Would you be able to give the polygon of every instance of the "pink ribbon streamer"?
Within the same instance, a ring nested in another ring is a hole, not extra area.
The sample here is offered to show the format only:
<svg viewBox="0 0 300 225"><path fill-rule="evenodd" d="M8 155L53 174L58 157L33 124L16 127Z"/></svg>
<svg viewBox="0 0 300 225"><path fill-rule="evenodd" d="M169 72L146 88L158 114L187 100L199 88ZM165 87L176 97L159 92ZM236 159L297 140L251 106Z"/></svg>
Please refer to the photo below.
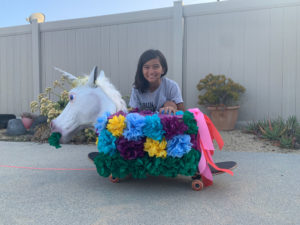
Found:
<svg viewBox="0 0 300 225"><path fill-rule="evenodd" d="M187 110L194 114L193 115L197 122L198 129L197 142L197 146L200 152L201 152L201 156L200 160L198 164L198 167L200 175L205 179L203 180L208 180L208 182L204 182L205 186L211 185L213 181L213 177L210 169L207 162L205 155L207 155L210 159L212 161L211 155L210 151L214 151L214 148L211 136L205 120L204 115L198 108L194 108ZM204 154L204 151L207 151L208 154Z"/></svg>

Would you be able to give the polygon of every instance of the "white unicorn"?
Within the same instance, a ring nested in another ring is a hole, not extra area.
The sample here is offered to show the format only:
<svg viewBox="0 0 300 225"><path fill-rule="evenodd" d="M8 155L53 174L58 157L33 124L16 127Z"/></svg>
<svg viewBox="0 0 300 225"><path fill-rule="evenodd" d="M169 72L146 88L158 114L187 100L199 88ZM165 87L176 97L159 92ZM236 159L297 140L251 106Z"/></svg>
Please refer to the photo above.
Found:
<svg viewBox="0 0 300 225"><path fill-rule="evenodd" d="M69 102L61 114L51 122L51 132L57 132L61 133L60 143L67 143L75 132L88 127L94 127L98 117L102 116L106 112L113 113L123 110L121 111L127 112L126 104L120 93L106 77L102 70L98 76L96 65L89 76L86 84L80 84L76 88L69 90ZM71 74L60 69L54 68L59 71L68 79L72 81L78 80L78 78Z"/></svg>

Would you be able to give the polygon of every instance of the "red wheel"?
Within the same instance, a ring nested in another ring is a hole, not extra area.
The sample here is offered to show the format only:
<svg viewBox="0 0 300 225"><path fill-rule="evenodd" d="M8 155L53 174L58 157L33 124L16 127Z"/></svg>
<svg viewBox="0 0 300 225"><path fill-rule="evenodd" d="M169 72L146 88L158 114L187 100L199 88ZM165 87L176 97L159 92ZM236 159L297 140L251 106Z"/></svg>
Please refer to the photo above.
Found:
<svg viewBox="0 0 300 225"><path fill-rule="evenodd" d="M193 180L192 183L192 189L196 191L198 191L202 190L204 185L203 185L202 181L198 180Z"/></svg>
<svg viewBox="0 0 300 225"><path fill-rule="evenodd" d="M120 179L112 176L111 174L109 177L109 178L112 183L119 183L120 181Z"/></svg>

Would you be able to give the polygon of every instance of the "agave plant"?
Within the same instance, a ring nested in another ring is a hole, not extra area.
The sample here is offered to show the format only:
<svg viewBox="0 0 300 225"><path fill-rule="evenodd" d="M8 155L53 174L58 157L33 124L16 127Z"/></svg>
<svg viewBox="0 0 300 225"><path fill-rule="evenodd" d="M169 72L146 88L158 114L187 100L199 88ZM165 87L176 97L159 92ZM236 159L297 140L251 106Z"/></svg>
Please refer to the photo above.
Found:
<svg viewBox="0 0 300 225"><path fill-rule="evenodd" d="M296 144L300 142L300 125L295 116L290 116L285 122L282 118L278 118L273 120L267 119L269 120L263 120L255 122L248 123L246 130L249 132L253 133L263 138L267 139L276 143L281 147L286 148L295 148Z"/></svg>

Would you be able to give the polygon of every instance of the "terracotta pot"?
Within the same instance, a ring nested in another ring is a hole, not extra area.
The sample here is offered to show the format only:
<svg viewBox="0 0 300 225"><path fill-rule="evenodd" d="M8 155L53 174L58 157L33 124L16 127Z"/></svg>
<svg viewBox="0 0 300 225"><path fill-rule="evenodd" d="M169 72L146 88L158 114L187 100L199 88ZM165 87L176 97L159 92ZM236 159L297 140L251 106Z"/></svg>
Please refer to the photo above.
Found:
<svg viewBox="0 0 300 225"><path fill-rule="evenodd" d="M21 119L24 126L27 130L30 128L33 122L33 119L32 118L22 117Z"/></svg>
<svg viewBox="0 0 300 225"><path fill-rule="evenodd" d="M215 107L217 106L210 106L212 107L207 107L210 113L211 119L214 124L218 130L228 131L229 130L233 130L235 126L238 116L238 111L240 107L241 106L221 106Z"/></svg>

